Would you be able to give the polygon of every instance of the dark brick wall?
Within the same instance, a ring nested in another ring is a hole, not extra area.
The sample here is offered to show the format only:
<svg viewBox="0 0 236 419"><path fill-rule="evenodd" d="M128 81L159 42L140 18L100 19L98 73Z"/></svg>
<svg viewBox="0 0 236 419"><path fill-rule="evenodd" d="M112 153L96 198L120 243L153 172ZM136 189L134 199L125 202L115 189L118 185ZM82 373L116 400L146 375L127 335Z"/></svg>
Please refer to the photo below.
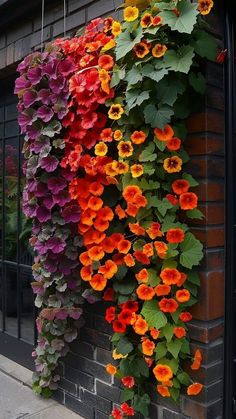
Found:
<svg viewBox="0 0 236 419"><path fill-rule="evenodd" d="M197 191L200 198L200 207L206 216L203 221L193 224L193 230L205 245L205 257L200 269L201 285L198 304L193 308L194 319L190 326L193 348L200 347L203 355L203 366L194 376L206 385L204 390L198 397L193 399L183 396L179 408L160 398L152 391L151 419L222 419L223 371L223 326L224 304L224 112L223 67L211 62L205 67L208 84L207 93L202 111L192 116L188 122L189 136L186 144L191 157L191 170L193 175L199 179L200 184ZM111 328L103 321L104 306L100 303L87 308L85 325L78 340L72 344L71 351L59 367L62 378L59 389L55 395L56 399L87 419L108 419L113 403L118 403L120 390L117 383L106 374L104 366L111 361L109 336ZM0 34L0 78L15 72L16 63L33 50L40 48L41 28L41 18L40 11L33 16L29 16L27 20L16 23L6 31ZM68 0L66 25L68 34L73 33L76 29L95 17L113 13L114 6L121 4L123 0L100 0L96 1L82 0ZM54 37L61 36L63 32L63 2L59 1L52 8L50 0L46 2L44 41L49 41ZM222 43L222 27L216 12L210 17L216 38Z"/></svg>

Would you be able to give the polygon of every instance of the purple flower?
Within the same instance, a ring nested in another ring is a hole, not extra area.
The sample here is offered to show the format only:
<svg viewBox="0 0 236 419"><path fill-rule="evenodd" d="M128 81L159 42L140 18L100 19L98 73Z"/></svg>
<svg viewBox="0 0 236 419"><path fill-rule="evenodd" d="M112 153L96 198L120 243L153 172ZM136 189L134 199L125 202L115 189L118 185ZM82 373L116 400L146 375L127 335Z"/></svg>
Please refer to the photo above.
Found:
<svg viewBox="0 0 236 419"><path fill-rule="evenodd" d="M28 108L33 104L34 104L37 98L37 96L36 92L35 92L31 90L26 90L23 95L23 102L25 107Z"/></svg>
<svg viewBox="0 0 236 419"><path fill-rule="evenodd" d="M57 267L58 263L57 260L47 257L46 262L45 260L44 265L45 269L52 273L56 272L57 271Z"/></svg>
<svg viewBox="0 0 236 419"><path fill-rule="evenodd" d="M32 289L34 294L41 295L41 296L44 295L45 289L44 291L44 286L43 282L32 282L31 285Z"/></svg>
<svg viewBox="0 0 236 419"><path fill-rule="evenodd" d="M72 60L68 58L65 59L59 63L58 68L58 72L64 76L66 77L70 74L75 70L75 66Z"/></svg>
<svg viewBox="0 0 236 419"><path fill-rule="evenodd" d="M62 253L66 246L66 242L58 237L51 237L47 242L47 247L55 254Z"/></svg>
<svg viewBox="0 0 236 419"><path fill-rule="evenodd" d="M47 106L46 105L42 105L37 111L37 116L43 120L45 122L49 122L52 118L54 114L53 110Z"/></svg>
<svg viewBox="0 0 236 419"><path fill-rule="evenodd" d="M61 171L62 176L68 181L70 181L75 177L75 173L74 173L69 169L71 168L62 168Z"/></svg>
<svg viewBox="0 0 236 419"><path fill-rule="evenodd" d="M26 217L32 218L36 216L36 205L33 205L26 203L22 205L22 208L24 213Z"/></svg>
<svg viewBox="0 0 236 419"><path fill-rule="evenodd" d="M35 85L39 83L42 77L41 72L39 65L28 70L27 74L27 78L31 81L32 85Z"/></svg>
<svg viewBox="0 0 236 419"><path fill-rule="evenodd" d="M47 221L51 219L51 214L50 210L49 210L45 207L41 206L37 208L36 213L36 218L42 223Z"/></svg>
<svg viewBox="0 0 236 419"><path fill-rule="evenodd" d="M67 186L67 182L64 180L66 179L53 177L48 180L48 189L54 194L56 194L62 190Z"/></svg>
<svg viewBox="0 0 236 419"><path fill-rule="evenodd" d="M41 159L40 164L41 168L45 169L47 172L51 172L55 171L59 163L58 159L56 157L52 156L48 156Z"/></svg>
<svg viewBox="0 0 236 419"><path fill-rule="evenodd" d="M37 185L35 192L35 196L37 197L41 197L45 196L45 195L47 192L48 191L47 186L46 184L42 182L38 182Z"/></svg>
<svg viewBox="0 0 236 419"><path fill-rule="evenodd" d="M53 193L53 201L54 203L59 205L60 207L64 207L66 203L70 202L70 196L68 192L69 191L63 190L54 195Z"/></svg>
<svg viewBox="0 0 236 419"><path fill-rule="evenodd" d="M53 79L55 80L57 77L57 67L58 63L57 61L53 61L43 66L42 73L43 75L47 75L51 81L52 78Z"/></svg>
<svg viewBox="0 0 236 419"><path fill-rule="evenodd" d="M38 137L39 137L41 130L41 125L36 122L37 123L33 123L32 126L27 126L27 134L29 138L33 140L37 138Z"/></svg>
<svg viewBox="0 0 236 419"><path fill-rule="evenodd" d="M65 83L65 79L62 76L58 76L54 81L54 79L50 80L49 85L53 93L59 94L64 87Z"/></svg>
<svg viewBox="0 0 236 419"><path fill-rule="evenodd" d="M43 243L38 240L34 245L34 250L38 252L39 255L44 255L46 254L48 250L47 243Z"/></svg>
<svg viewBox="0 0 236 419"><path fill-rule="evenodd" d="M38 153L42 152L45 148L50 146L50 140L47 138L37 138L31 145L31 151L33 151L38 154Z"/></svg>
<svg viewBox="0 0 236 419"><path fill-rule="evenodd" d="M38 93L38 100L39 100L45 105L49 105L51 103L50 94L51 94L50 90L46 89L41 89Z"/></svg>
<svg viewBox="0 0 236 419"><path fill-rule="evenodd" d="M67 314L66 310L62 309L57 309L55 315L56 319L61 320L65 320L68 316L68 312Z"/></svg>
<svg viewBox="0 0 236 419"><path fill-rule="evenodd" d="M75 223L79 222L81 215L80 207L78 205L74 204L70 205L67 205L62 211L62 215L65 221L68 223L70 222Z"/></svg>
<svg viewBox="0 0 236 419"><path fill-rule="evenodd" d="M44 198L43 199L43 204L47 209L51 210L55 204L53 200L53 198L50 194L46 194Z"/></svg>
<svg viewBox="0 0 236 419"><path fill-rule="evenodd" d="M25 76L21 76L17 78L15 82L15 86L14 93L17 94L18 92L27 88L30 86L30 82L27 80Z"/></svg>

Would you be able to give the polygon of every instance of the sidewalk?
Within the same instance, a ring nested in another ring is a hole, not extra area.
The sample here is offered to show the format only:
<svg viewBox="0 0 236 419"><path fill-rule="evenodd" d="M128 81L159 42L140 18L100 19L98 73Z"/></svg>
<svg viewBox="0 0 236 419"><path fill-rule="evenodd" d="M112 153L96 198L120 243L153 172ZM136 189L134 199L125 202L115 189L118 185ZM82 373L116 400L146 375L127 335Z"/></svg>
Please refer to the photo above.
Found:
<svg viewBox="0 0 236 419"><path fill-rule="evenodd" d="M50 399L48 400L43 399L35 395L30 388L31 376L32 372L1 355L0 354L0 418L3 419L77 419L83 419L82 417L66 408L55 401Z"/></svg>

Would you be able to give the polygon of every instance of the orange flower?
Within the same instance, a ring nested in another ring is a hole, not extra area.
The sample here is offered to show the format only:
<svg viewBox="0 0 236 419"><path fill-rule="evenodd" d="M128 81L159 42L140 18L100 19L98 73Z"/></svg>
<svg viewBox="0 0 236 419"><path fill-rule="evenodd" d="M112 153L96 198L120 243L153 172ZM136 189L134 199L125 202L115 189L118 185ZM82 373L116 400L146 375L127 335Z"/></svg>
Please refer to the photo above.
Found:
<svg viewBox="0 0 236 419"><path fill-rule="evenodd" d="M100 138L104 141L102 142L111 142L112 140L112 138L113 132L111 128L105 128L105 130L104 128L100 134Z"/></svg>
<svg viewBox="0 0 236 419"><path fill-rule="evenodd" d="M139 282L146 283L148 282L148 273L147 269L144 268L136 274L135 275L136 278Z"/></svg>
<svg viewBox="0 0 236 419"><path fill-rule="evenodd" d="M140 42L136 44L133 49L135 53L138 58L144 58L148 53L149 55L149 49L146 43L144 42Z"/></svg>
<svg viewBox="0 0 236 419"><path fill-rule="evenodd" d="M167 386L161 385L157 385L157 390L159 394L163 397L170 397L170 395L169 388Z"/></svg>
<svg viewBox="0 0 236 419"><path fill-rule="evenodd" d="M129 325L132 319L132 311L128 309L122 309L122 310L118 316L118 320L119 320L124 323L128 325Z"/></svg>
<svg viewBox="0 0 236 419"><path fill-rule="evenodd" d="M98 216L95 221L94 224L94 226L98 231L103 232L108 229L109 225L109 222L102 217L100 216Z"/></svg>
<svg viewBox="0 0 236 419"><path fill-rule="evenodd" d="M152 243L148 243L144 245L142 250L145 255L149 257L153 256L154 252L153 248L153 244Z"/></svg>
<svg viewBox="0 0 236 419"><path fill-rule="evenodd" d="M127 217L126 213L120 205L117 205L115 208L115 212L118 217L120 220L123 219Z"/></svg>
<svg viewBox="0 0 236 419"><path fill-rule="evenodd" d="M136 260L143 264L148 265L150 264L150 261L148 257L141 251L138 251L138 250L133 253L135 254L133 254Z"/></svg>
<svg viewBox="0 0 236 419"><path fill-rule="evenodd" d="M85 281L90 281L92 277L92 273L93 273L91 266L90 265L88 266L83 266L85 267L81 268L80 273L81 278Z"/></svg>
<svg viewBox="0 0 236 419"><path fill-rule="evenodd" d="M120 157L125 158L131 156L133 153L133 147L130 141L120 141L118 144L117 149L118 147L118 153Z"/></svg>
<svg viewBox="0 0 236 419"><path fill-rule="evenodd" d="M193 383L192 385L188 386L187 390L187 394L191 396L192 395L198 395L201 391L203 387L203 385L199 383Z"/></svg>
<svg viewBox="0 0 236 419"><path fill-rule="evenodd" d="M124 112L124 111L123 107L119 104L115 104L111 105L111 106L108 112L108 114L109 118L113 120L117 120L121 118L121 117Z"/></svg>
<svg viewBox="0 0 236 419"><path fill-rule="evenodd" d="M103 195L102 194L104 190L104 188L102 184L98 182L93 182L89 184L89 192L94 195L97 196Z"/></svg>
<svg viewBox="0 0 236 419"><path fill-rule="evenodd" d="M112 256L113 261L118 265L116 266L120 266L124 264L124 254L118 253Z"/></svg>
<svg viewBox="0 0 236 419"><path fill-rule="evenodd" d="M108 374L113 375L115 375L117 371L117 369L114 365L110 364L107 364L106 366L106 370Z"/></svg>
<svg viewBox="0 0 236 419"><path fill-rule="evenodd" d="M142 17L140 21L140 25L144 28L146 28L152 25L153 21L153 18L151 14L149 13L145 13Z"/></svg>
<svg viewBox="0 0 236 419"><path fill-rule="evenodd" d="M117 248L118 245L120 241L124 240L124 235L120 233L113 233L110 237L112 240L116 248Z"/></svg>
<svg viewBox="0 0 236 419"><path fill-rule="evenodd" d="M114 61L113 57L107 54L104 54L99 57L98 62L99 67L108 71L112 69L114 65Z"/></svg>
<svg viewBox="0 0 236 419"><path fill-rule="evenodd" d="M99 210L98 214L101 218L105 218L103 219L107 221L112 221L113 217L114 219L114 214L112 210L108 207L104 207Z"/></svg>
<svg viewBox="0 0 236 419"><path fill-rule="evenodd" d="M181 140L179 138L175 137L174 137L169 140L168 140L166 145L168 149L168 150L172 151L176 151L180 149L181 145Z"/></svg>
<svg viewBox="0 0 236 419"><path fill-rule="evenodd" d="M180 204L180 208L184 210L190 210L196 208L198 204L198 198L196 194L191 192L187 192L182 194L181 193L179 202Z"/></svg>
<svg viewBox="0 0 236 419"><path fill-rule="evenodd" d="M139 145L143 143L146 139L146 134L142 131L134 131L131 136L131 140L134 144Z"/></svg>
<svg viewBox="0 0 236 419"><path fill-rule="evenodd" d="M137 7L133 7L129 6L125 8L123 14L124 12L124 20L128 22L131 22L137 19L139 15L139 9Z"/></svg>
<svg viewBox="0 0 236 419"><path fill-rule="evenodd" d="M179 271L177 269L173 268L166 268L161 271L160 277L162 280L164 284L169 285L174 285L181 279L181 275Z"/></svg>
<svg viewBox="0 0 236 419"><path fill-rule="evenodd" d="M112 34L116 37L117 36L121 33L121 26L120 22L116 21L113 21L111 28L111 30Z"/></svg>
<svg viewBox="0 0 236 419"><path fill-rule="evenodd" d="M172 184L172 188L174 193L178 195L188 192L190 186L188 181L184 179L176 179Z"/></svg>
<svg viewBox="0 0 236 419"><path fill-rule="evenodd" d="M92 261L97 261L101 260L104 256L105 254L102 247L100 246L94 246L88 250L88 255Z"/></svg>
<svg viewBox="0 0 236 419"><path fill-rule="evenodd" d="M187 275L183 272L181 272L181 276L180 280L175 284L179 287L181 287L183 285L187 278Z"/></svg>
<svg viewBox="0 0 236 419"><path fill-rule="evenodd" d="M143 335L147 332L148 328L148 325L146 321L139 315L138 315L136 320L133 326L134 331L139 335Z"/></svg>
<svg viewBox="0 0 236 419"><path fill-rule="evenodd" d="M131 173L133 178L135 178L139 177L144 173L143 166L140 164L135 164L131 166Z"/></svg>
<svg viewBox="0 0 236 419"><path fill-rule="evenodd" d="M103 241L101 242L101 246L106 253L113 253L115 246L114 242L113 241L110 237L105 237Z"/></svg>
<svg viewBox="0 0 236 419"><path fill-rule="evenodd" d="M164 159L163 166L165 170L169 173L176 173L181 171L182 167L182 159L177 156L173 156L169 158Z"/></svg>
<svg viewBox="0 0 236 419"><path fill-rule="evenodd" d="M170 285L160 284L155 287L155 291L157 296L164 296L168 295L171 291L171 287Z"/></svg>
<svg viewBox="0 0 236 419"><path fill-rule="evenodd" d="M183 312L179 315L179 319L184 322L185 322L185 323L190 321L192 318L192 317L191 313L187 312Z"/></svg>
<svg viewBox="0 0 236 419"><path fill-rule="evenodd" d="M167 49L166 45L162 44L159 44L159 43L155 45L152 49L152 55L156 58L161 58L166 53Z"/></svg>
<svg viewBox="0 0 236 419"><path fill-rule="evenodd" d="M147 233L151 239L155 239L155 238L163 236L163 234L160 230L160 226L161 227L159 223L157 222L153 222L149 228L147 229Z"/></svg>
<svg viewBox="0 0 236 419"><path fill-rule="evenodd" d="M91 265L92 261L88 254L88 252L84 252L80 254L79 259L82 264L82 265L87 266Z"/></svg>
<svg viewBox="0 0 236 419"><path fill-rule="evenodd" d="M138 236L140 235L143 236L145 235L145 229L139 225L138 221L137 223L129 223L129 228L131 232Z"/></svg>
<svg viewBox="0 0 236 419"><path fill-rule="evenodd" d="M137 213L138 213L139 209L136 205L129 203L128 204L126 211L126 212L129 216L136 217Z"/></svg>
<svg viewBox="0 0 236 419"><path fill-rule="evenodd" d="M180 243L184 241L184 237L185 237L184 231L180 228L176 228L174 229L170 229L167 231L166 238L169 243Z"/></svg>
<svg viewBox="0 0 236 419"><path fill-rule="evenodd" d="M171 139L173 137L174 133L173 129L172 128L168 123L164 128L163 130L156 128L154 129L154 133L156 137L159 141L167 141Z"/></svg>
<svg viewBox="0 0 236 419"><path fill-rule="evenodd" d="M205 15L209 14L214 4L213 0L198 0L198 8L199 12L203 15Z"/></svg>
<svg viewBox="0 0 236 419"><path fill-rule="evenodd" d="M154 289L144 284L142 284L137 287L136 292L138 296L141 300L147 301L152 300L155 294Z"/></svg>
<svg viewBox="0 0 236 419"><path fill-rule="evenodd" d="M90 281L90 284L94 290L99 291L101 291L106 287L107 281L103 276L99 274L95 274Z"/></svg>
<svg viewBox="0 0 236 419"><path fill-rule="evenodd" d="M125 262L126 266L131 267L135 266L135 261L132 255L128 253L126 256L125 254L124 261Z"/></svg>
<svg viewBox="0 0 236 419"><path fill-rule="evenodd" d="M161 259L164 259L166 256L166 254L168 250L168 245L167 247L166 243L159 241L155 241L154 244L156 250L158 255Z"/></svg>
<svg viewBox="0 0 236 419"><path fill-rule="evenodd" d="M202 355L199 349L198 348L195 352L193 363L192 362L191 369L194 370L198 370L200 368L202 359Z"/></svg>
<svg viewBox="0 0 236 419"><path fill-rule="evenodd" d="M119 130L115 130L114 132L114 136L113 134L114 138L115 141L120 141L123 137L123 135L121 131Z"/></svg>
<svg viewBox="0 0 236 419"><path fill-rule="evenodd" d="M186 332L185 328L181 327L175 327L173 331L175 336L180 339L186 336Z"/></svg>
<svg viewBox="0 0 236 419"><path fill-rule="evenodd" d="M100 267L98 271L100 273L103 275L105 279L110 279L116 274L118 269L116 264L111 260L107 260L105 263L105 265L101 266Z"/></svg>
<svg viewBox="0 0 236 419"><path fill-rule="evenodd" d="M160 334L159 330L156 329L156 328L152 328L150 329L150 333L151 337L155 340L158 339L158 338Z"/></svg>
<svg viewBox="0 0 236 419"><path fill-rule="evenodd" d="M152 356L155 348L155 343L148 339L145 339L142 343L142 350L143 354L148 356Z"/></svg>
<svg viewBox="0 0 236 419"><path fill-rule="evenodd" d="M126 201L130 203L134 203L135 201L135 195L138 194L142 194L142 192L140 188L138 186L134 185L129 185L131 186L126 186L124 190L122 195Z"/></svg>
<svg viewBox="0 0 236 419"><path fill-rule="evenodd" d="M93 210L96 211L97 211L102 208L103 204L103 200L102 199L98 197L93 196L89 199L88 203L88 207Z"/></svg>
<svg viewBox="0 0 236 419"><path fill-rule="evenodd" d="M164 364L157 364L153 370L153 372L157 381L164 382L171 380L173 376L173 373L171 369L168 365Z"/></svg>
<svg viewBox="0 0 236 419"><path fill-rule="evenodd" d="M183 290L178 290L176 293L176 298L178 302L182 303L187 302L189 301L191 296L189 291L186 289L181 289Z"/></svg>
<svg viewBox="0 0 236 419"><path fill-rule="evenodd" d="M112 163L113 167L117 170L118 174L124 174L128 172L129 170L129 165L126 163L122 161L117 161L119 162L114 162Z"/></svg>
<svg viewBox="0 0 236 419"><path fill-rule="evenodd" d="M129 251L131 247L131 242L128 240L121 240L118 244L117 248L120 253L122 253L127 254Z"/></svg>
<svg viewBox="0 0 236 419"><path fill-rule="evenodd" d="M178 306L178 304L175 300L170 298L171 299L163 298L159 303L159 307L161 311L168 313L173 313L177 310Z"/></svg>
<svg viewBox="0 0 236 419"><path fill-rule="evenodd" d="M110 88L109 83L111 79L110 75L109 74L105 69L101 69L100 71L99 69L99 79L101 83L101 88L105 93L109 94L110 92Z"/></svg>

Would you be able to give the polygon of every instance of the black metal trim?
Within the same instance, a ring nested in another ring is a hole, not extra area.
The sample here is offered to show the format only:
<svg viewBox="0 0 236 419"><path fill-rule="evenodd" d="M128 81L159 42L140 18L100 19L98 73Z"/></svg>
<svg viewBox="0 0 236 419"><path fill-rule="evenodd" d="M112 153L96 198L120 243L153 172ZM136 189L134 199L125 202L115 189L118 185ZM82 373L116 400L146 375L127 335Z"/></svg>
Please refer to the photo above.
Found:
<svg viewBox="0 0 236 419"><path fill-rule="evenodd" d="M0 354L1 354L23 366L33 371L35 370L34 362L32 356L33 346L26 342L22 340L18 340L11 336L6 333L0 332Z"/></svg>

